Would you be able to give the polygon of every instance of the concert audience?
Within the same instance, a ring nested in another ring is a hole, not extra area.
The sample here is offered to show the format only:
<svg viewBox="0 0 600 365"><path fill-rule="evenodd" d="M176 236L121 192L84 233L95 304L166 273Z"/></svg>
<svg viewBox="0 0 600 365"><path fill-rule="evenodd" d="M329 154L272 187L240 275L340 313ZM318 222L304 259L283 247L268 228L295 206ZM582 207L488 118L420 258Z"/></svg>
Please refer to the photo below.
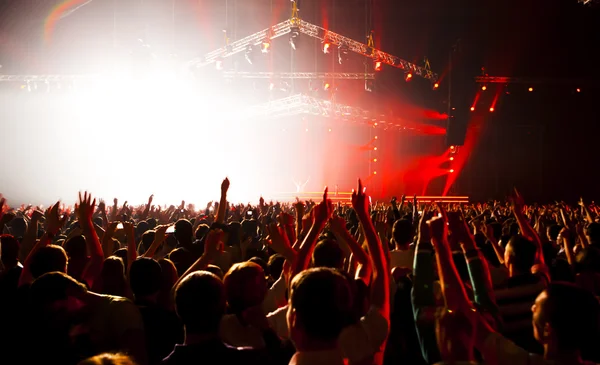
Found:
<svg viewBox="0 0 600 365"><path fill-rule="evenodd" d="M516 190L508 203L446 204L393 198L389 204L371 203L360 180L347 205L331 203L326 188L321 202L267 203L262 198L257 206L229 203L227 198L230 182L224 179L219 202L197 211L193 205L154 206L152 195L144 206L119 205L116 198L112 207L84 192L72 211L58 203L46 210L30 206L10 207L4 198L0 199L0 345L0 363L85 365L286 364L302 365L371 364L590 364L600 361L600 206L579 201L577 207L561 203L528 206Z"/></svg>

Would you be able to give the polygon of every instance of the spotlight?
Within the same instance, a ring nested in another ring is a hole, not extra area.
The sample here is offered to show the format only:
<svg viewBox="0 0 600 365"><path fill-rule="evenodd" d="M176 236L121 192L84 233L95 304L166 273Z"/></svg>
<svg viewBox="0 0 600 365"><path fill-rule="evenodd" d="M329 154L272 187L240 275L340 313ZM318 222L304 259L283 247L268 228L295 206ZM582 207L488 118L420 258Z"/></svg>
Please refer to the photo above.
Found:
<svg viewBox="0 0 600 365"><path fill-rule="evenodd" d="M378 72L382 70L382 62L380 60L376 60L374 66L374 70Z"/></svg>
<svg viewBox="0 0 600 365"><path fill-rule="evenodd" d="M439 84L440 83L437 82L433 83L432 89L435 90L437 90L439 88Z"/></svg>
<svg viewBox="0 0 600 365"><path fill-rule="evenodd" d="M215 66L216 64L216 69L219 70L223 70L223 58L218 58L216 61Z"/></svg>
<svg viewBox="0 0 600 365"><path fill-rule="evenodd" d="M325 91L329 90L331 86L330 84L326 82L325 84L324 82L323 89Z"/></svg>
<svg viewBox="0 0 600 365"><path fill-rule="evenodd" d="M471 107L470 109L472 112L475 111L475 107Z"/></svg>
<svg viewBox="0 0 600 365"><path fill-rule="evenodd" d="M411 81L413 76L411 72L407 72L405 75L405 80L406 82L410 82Z"/></svg>
<svg viewBox="0 0 600 365"><path fill-rule="evenodd" d="M374 147L373 150L376 151L379 149L376 147Z"/></svg>
<svg viewBox="0 0 600 365"><path fill-rule="evenodd" d="M374 139L377 140L378 138L378 136L375 136Z"/></svg>
<svg viewBox="0 0 600 365"><path fill-rule="evenodd" d="M261 52L263 53L267 53L270 51L271 43L270 39L266 39L262 42L261 47Z"/></svg>
<svg viewBox="0 0 600 365"><path fill-rule="evenodd" d="M347 46L345 45L340 45L338 48L338 60L339 64L342 64L345 60L346 62L347 58L349 50Z"/></svg>
<svg viewBox="0 0 600 365"><path fill-rule="evenodd" d="M454 161L454 157L450 157L449 159L450 161Z"/></svg>
<svg viewBox="0 0 600 365"><path fill-rule="evenodd" d="M450 169L449 171L450 173L454 173L454 169Z"/></svg>
<svg viewBox="0 0 600 365"><path fill-rule="evenodd" d="M332 132L332 129L330 128L329 127L328 132Z"/></svg>
<svg viewBox="0 0 600 365"><path fill-rule="evenodd" d="M272 81L269 86L269 90L272 91L274 90L275 85Z"/></svg>
<svg viewBox="0 0 600 365"><path fill-rule="evenodd" d="M451 150L455 150L457 148L453 145L451 146L450 147Z"/></svg>
<svg viewBox="0 0 600 365"><path fill-rule="evenodd" d="M494 110L494 107L490 107L489 111L492 112L494 112L495 108Z"/></svg>
<svg viewBox="0 0 600 365"><path fill-rule="evenodd" d="M527 90L530 92L534 91L533 90L533 88L531 87Z"/></svg>
<svg viewBox="0 0 600 365"><path fill-rule="evenodd" d="M374 88L374 81L372 80L365 80L365 91L368 92L373 92Z"/></svg>
<svg viewBox="0 0 600 365"><path fill-rule="evenodd" d="M251 45L249 45L245 53L245 58L249 64L253 64L253 49Z"/></svg>
<svg viewBox="0 0 600 365"><path fill-rule="evenodd" d="M297 47L296 40L299 37L300 33L300 28L296 26L297 27L291 27L290 32L290 45L292 48L292 49L296 50Z"/></svg>
<svg viewBox="0 0 600 365"><path fill-rule="evenodd" d="M485 86L484 84L481 88L482 91L485 91L487 88L486 84Z"/></svg>
<svg viewBox="0 0 600 365"><path fill-rule="evenodd" d="M374 171L373 174L376 175L377 173L377 171Z"/></svg>
<svg viewBox="0 0 600 365"><path fill-rule="evenodd" d="M576 90L577 93L580 93L581 91L580 87L579 89L578 87Z"/></svg>
<svg viewBox="0 0 600 365"><path fill-rule="evenodd" d="M377 161L376 157L374 160L373 158L373 162L377 162Z"/></svg>
<svg viewBox="0 0 600 365"><path fill-rule="evenodd" d="M331 43L328 41L324 41L323 44L323 53L326 54L330 53L330 51Z"/></svg>

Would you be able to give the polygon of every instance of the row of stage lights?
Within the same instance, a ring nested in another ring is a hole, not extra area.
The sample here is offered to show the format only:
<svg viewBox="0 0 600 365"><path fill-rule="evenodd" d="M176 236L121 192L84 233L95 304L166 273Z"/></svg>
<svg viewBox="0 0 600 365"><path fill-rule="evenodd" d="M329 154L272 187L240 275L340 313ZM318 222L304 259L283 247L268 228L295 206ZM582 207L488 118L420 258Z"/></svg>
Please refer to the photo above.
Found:
<svg viewBox="0 0 600 365"><path fill-rule="evenodd" d="M342 45L337 46L337 52L338 62L340 65L348 60L349 49L347 45ZM300 31L298 27L291 27L291 34L289 42L293 50L297 50ZM261 53L266 54L270 52L272 48L271 38L267 38L260 44L260 49ZM246 50L244 55L247 62L252 65L254 62L254 47L250 44ZM329 40L325 39L322 43L322 50L324 54L330 54L333 46ZM373 68L375 72L381 72L383 69L384 62L378 59L373 61ZM224 58L218 58L215 64L217 70L224 70ZM411 82L414 76L412 72L407 71L404 78L406 82ZM435 81L432 84L432 89L436 91L439 87L439 82Z"/></svg>
<svg viewBox="0 0 600 365"><path fill-rule="evenodd" d="M496 95L492 104L489 109L489 112L494 112L495 110L495 105L498 99L498 95ZM476 105L478 100L477 96L473 104L470 108L470 111L473 112L476 110ZM481 91L485 91L489 88L484 83L481 87ZM509 90L508 92L508 85L505 85L505 89L507 89L503 92L507 95L511 94ZM579 88L575 88L574 91L577 93L581 93L583 89ZM534 92L534 88L530 86L527 89L528 92Z"/></svg>

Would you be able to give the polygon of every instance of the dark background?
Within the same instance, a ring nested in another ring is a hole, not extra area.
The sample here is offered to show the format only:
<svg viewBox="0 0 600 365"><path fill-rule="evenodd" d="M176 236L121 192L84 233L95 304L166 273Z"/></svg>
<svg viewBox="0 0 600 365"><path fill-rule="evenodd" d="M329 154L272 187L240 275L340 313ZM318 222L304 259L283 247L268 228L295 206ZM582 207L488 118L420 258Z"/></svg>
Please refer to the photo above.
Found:
<svg viewBox="0 0 600 365"><path fill-rule="evenodd" d="M429 58L432 68L442 76L441 89L433 93L426 80L415 80L409 84L404 83L402 71L386 68L378 77L378 95L383 100L398 98L408 103L445 112L447 108L449 57L452 48L460 38L460 54L453 68L453 105L458 109L456 121L457 130L465 130L473 114L466 112L480 86L473 81L483 66L488 75L540 78L546 81L535 85L533 94L527 91L529 84L508 85L510 95L502 91L494 114L480 109L479 138L452 190L454 194L469 195L479 199L503 197L516 185L528 199L573 200L582 195L589 199L600 199L596 158L599 121L598 103L600 94L596 82L599 78L600 14L597 8L581 6L576 0L547 1L537 0L478 1L472 0L447 1L439 0L376 0L372 2L372 15L365 0L303 0L300 4L302 18L360 41L371 27L375 32L377 48L419 64L425 55ZM50 0L1 0L0 5L0 71L5 74L30 73L78 73L93 72L105 66L107 57L127 57L139 37L151 43L155 52L173 54L183 61L222 46L223 28L228 28L230 37L236 39L255 32L289 17L290 2L286 0L103 0L94 0L57 24L51 45L44 43L44 20L58 1ZM295 62L295 70L331 69L336 62L318 56L319 43L302 39L308 54ZM279 70L291 70L289 46L274 52L272 58L262 61ZM346 65L336 66L335 71L360 71L365 69L360 57L353 57ZM233 61L228 67L248 68L245 63ZM483 96L481 103L490 103L489 96ZM279 39L279 44L286 44L288 39Z"/></svg>

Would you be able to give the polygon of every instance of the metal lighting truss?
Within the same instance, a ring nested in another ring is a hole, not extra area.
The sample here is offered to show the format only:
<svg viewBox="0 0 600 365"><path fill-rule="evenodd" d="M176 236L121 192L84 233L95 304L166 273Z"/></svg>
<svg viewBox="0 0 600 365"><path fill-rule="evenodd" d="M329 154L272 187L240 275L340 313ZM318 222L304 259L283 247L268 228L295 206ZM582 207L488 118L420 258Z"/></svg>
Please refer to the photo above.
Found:
<svg viewBox="0 0 600 365"><path fill-rule="evenodd" d="M0 82L53 82L64 81L85 80L89 80L94 79L98 77L97 75L60 75L56 74L42 75L4 75L0 74Z"/></svg>
<svg viewBox="0 0 600 365"><path fill-rule="evenodd" d="M326 40L339 47L347 47L348 50L383 63L403 70L433 81L438 80L438 75L432 71L424 67L419 66L407 61L344 36L327 30L321 27L299 19L290 19L229 44L209 53L202 57L190 61L190 65L201 67L212 63L219 59L228 57L247 50L252 46L260 45L265 41L277 38L290 33L293 26L297 26L300 32L307 35L320 40Z"/></svg>
<svg viewBox="0 0 600 365"><path fill-rule="evenodd" d="M223 72L224 78L235 78L258 79L311 79L334 80L334 79L341 80L371 80L375 79L375 73L348 73L306 72L243 72L227 71Z"/></svg>
<svg viewBox="0 0 600 365"><path fill-rule="evenodd" d="M333 102L329 100L325 100L302 94L297 94L291 96L254 106L248 109L246 115L252 118L265 117L273 119L286 116L300 115L305 114L366 124L380 123L385 128L398 128L418 131L418 129L411 126L403 125L401 120L395 123L386 121L386 115L376 114L371 111L360 108Z"/></svg>
<svg viewBox="0 0 600 365"><path fill-rule="evenodd" d="M514 77L492 76L479 76L475 78L475 82L486 84L486 83L493 84L537 84L560 85L593 85L597 84L597 80L589 79L586 80L582 79L568 79L546 78L534 78Z"/></svg>

